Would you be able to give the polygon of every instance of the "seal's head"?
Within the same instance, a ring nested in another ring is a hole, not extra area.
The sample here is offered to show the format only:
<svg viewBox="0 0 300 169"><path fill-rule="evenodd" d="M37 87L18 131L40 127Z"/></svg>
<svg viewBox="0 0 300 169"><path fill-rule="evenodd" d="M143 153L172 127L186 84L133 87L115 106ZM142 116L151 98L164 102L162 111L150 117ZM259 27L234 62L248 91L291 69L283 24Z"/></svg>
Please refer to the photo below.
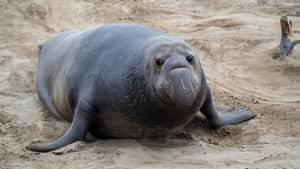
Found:
<svg viewBox="0 0 300 169"><path fill-rule="evenodd" d="M157 37L150 42L149 45L145 51L145 55L147 60L145 68L146 75L145 75L149 82L148 84L155 98L158 98L160 105L165 106L171 106L175 108L190 109L195 103L199 94L201 86L201 74L202 76L200 61L196 54L189 45L182 40L167 36L163 36L161 37Z"/></svg>

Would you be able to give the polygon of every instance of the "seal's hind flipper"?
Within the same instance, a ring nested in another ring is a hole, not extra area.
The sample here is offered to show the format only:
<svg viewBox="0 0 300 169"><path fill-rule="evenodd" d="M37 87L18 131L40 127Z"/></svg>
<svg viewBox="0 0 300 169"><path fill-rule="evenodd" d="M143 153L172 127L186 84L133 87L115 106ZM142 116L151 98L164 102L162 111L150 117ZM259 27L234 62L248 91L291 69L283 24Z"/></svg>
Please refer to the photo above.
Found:
<svg viewBox="0 0 300 169"><path fill-rule="evenodd" d="M91 121L91 113L83 111L83 110L87 110L79 107L78 107L75 113L72 123L70 127L65 134L54 141L49 143L40 143L32 144L26 147L26 149L33 151L40 152L47 152L58 149L74 142L80 140L84 139L88 131Z"/></svg>

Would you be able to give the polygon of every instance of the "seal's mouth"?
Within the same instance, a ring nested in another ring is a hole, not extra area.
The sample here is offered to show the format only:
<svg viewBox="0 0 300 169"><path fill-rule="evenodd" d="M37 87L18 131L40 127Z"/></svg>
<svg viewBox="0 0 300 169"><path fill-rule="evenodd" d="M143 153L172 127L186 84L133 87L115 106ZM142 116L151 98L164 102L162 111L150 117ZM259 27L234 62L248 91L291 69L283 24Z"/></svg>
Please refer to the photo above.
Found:
<svg viewBox="0 0 300 169"><path fill-rule="evenodd" d="M170 97L168 95L164 95L166 96L162 98L163 97L159 97L160 102L166 105L173 106L177 105L176 104L172 102Z"/></svg>
<svg viewBox="0 0 300 169"><path fill-rule="evenodd" d="M188 69L188 67L187 66L182 64L177 64L179 65L175 65L168 71L170 72L177 69Z"/></svg>
<svg viewBox="0 0 300 169"><path fill-rule="evenodd" d="M168 94L167 93L165 89L160 87L161 88L155 89L154 88L154 92L157 97L158 95L158 99L159 101L160 102L165 105L172 106L176 105L172 102L172 100Z"/></svg>

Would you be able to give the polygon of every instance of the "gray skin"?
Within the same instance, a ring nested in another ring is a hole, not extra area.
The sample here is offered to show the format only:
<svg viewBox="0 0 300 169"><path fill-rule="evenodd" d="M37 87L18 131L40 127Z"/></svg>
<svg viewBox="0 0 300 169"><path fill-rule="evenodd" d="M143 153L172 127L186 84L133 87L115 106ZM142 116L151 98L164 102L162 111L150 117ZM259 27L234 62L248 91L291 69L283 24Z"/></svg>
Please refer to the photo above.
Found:
<svg viewBox="0 0 300 169"><path fill-rule="evenodd" d="M84 31L70 31L62 33L40 46L41 50L38 73L38 92L41 101L53 114L72 123L66 133L53 142L32 144L26 147L30 150L40 152L46 152L51 151L85 138L86 134L89 132L96 136L103 138L130 138L153 137L171 134L180 130L193 119L199 110L203 113L214 128L218 128L225 125L239 124L257 116L253 111L244 109L231 109L224 111L216 111L206 79L197 55L188 44L161 31L151 28L130 24L113 24Z"/></svg>

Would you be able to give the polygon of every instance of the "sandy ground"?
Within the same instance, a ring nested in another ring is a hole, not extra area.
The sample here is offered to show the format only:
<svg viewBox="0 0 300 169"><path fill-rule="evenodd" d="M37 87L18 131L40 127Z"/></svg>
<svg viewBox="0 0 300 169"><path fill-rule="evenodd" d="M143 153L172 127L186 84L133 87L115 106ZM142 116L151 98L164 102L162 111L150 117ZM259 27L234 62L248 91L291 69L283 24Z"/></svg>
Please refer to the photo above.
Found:
<svg viewBox="0 0 300 169"><path fill-rule="evenodd" d="M280 28L279 19L281 15L288 15L293 22L295 39L300 39L300 0L187 0L183 1L175 0L64 0L0 0L0 169L17 168L34 168L38 169L51 168L55 169L60 168L103 168L107 169L156 168L209 168L288 169L300 168L300 45L296 46L291 55L278 60L271 60L272 53L277 50L280 39ZM194 140L188 141L177 138L147 139L137 140L125 139L99 140L91 142L78 142L56 151L48 153L35 153L25 150L25 146L34 141L47 141L52 140L64 133L70 124L58 120L42 108L36 93L36 75L38 60L38 44L52 37L59 32L72 29L87 29L95 26L118 22L136 23L160 29L185 40L197 51L207 76L218 109L221 110L233 106L250 108L258 113L257 118L247 123L236 126L231 126L215 131L199 123L195 123L185 130L194 135Z"/></svg>

